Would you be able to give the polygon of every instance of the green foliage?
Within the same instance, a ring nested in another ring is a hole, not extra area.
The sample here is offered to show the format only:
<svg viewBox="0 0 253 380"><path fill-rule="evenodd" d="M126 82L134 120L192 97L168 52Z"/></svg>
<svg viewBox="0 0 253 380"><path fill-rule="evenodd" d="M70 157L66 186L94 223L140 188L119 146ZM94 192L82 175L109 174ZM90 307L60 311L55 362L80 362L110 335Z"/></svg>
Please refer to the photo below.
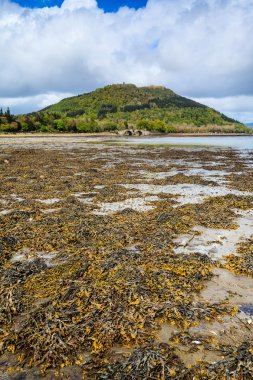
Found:
<svg viewBox="0 0 253 380"><path fill-rule="evenodd" d="M64 99L58 103L48 107L39 112L19 116L15 119L10 113L8 108L4 114L0 109L0 132L18 131L27 132L75 132L86 133L114 131L131 128L148 130L153 132L166 133L188 132L199 133L211 132L238 133L252 133L252 130L247 128L238 122L206 106L176 94L172 91L161 86L137 87L131 84L123 84L119 85L111 85L98 89L93 92ZM14 120L19 125L13 125Z"/></svg>
<svg viewBox="0 0 253 380"><path fill-rule="evenodd" d="M206 106L176 94L170 90L160 86L138 87L131 84L124 84L120 85L110 85L87 94L85 94L65 99L54 105L46 108L41 112L58 112L65 116L76 115L94 115L97 122L95 127L93 118L93 123L85 121L85 125L78 126L78 130L83 131L109 130L108 128L104 129L104 122L112 125L114 131L117 124L117 129L131 128L134 127L164 133L181 132L181 126L184 125L189 129L193 131L197 128L201 128L205 127L205 132L209 130L211 126L219 126L223 131L228 127L229 132L243 133L247 131L244 126L232 119ZM239 127L235 130L235 126Z"/></svg>
<svg viewBox="0 0 253 380"><path fill-rule="evenodd" d="M107 121L109 122L105 122L102 126L102 130L105 131L115 131L119 128L118 127L117 123L116 123L112 121Z"/></svg>
<svg viewBox="0 0 253 380"><path fill-rule="evenodd" d="M246 127L243 125L238 124L238 125L235 126L235 132L238 133L252 133L252 129L248 127Z"/></svg>
<svg viewBox="0 0 253 380"><path fill-rule="evenodd" d="M21 131L24 132L28 132L32 129L31 128L27 122L23 121L21 123Z"/></svg>
<svg viewBox="0 0 253 380"><path fill-rule="evenodd" d="M12 123L1 124L0 127L0 132L5 133L16 133L21 131L21 127L19 123L17 122L10 122Z"/></svg>
<svg viewBox="0 0 253 380"><path fill-rule="evenodd" d="M57 130L61 132L65 131L65 124L63 120L61 119L59 119L55 121L55 126Z"/></svg>

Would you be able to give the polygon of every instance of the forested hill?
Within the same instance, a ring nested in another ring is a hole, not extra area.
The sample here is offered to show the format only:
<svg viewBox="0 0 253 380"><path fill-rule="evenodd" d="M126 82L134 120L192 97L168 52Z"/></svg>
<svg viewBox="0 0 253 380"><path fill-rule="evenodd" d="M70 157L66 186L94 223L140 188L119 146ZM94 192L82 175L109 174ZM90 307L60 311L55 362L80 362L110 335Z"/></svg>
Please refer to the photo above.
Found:
<svg viewBox="0 0 253 380"><path fill-rule="evenodd" d="M248 133L253 131L236 121L206 106L181 96L164 87L156 86L138 87L132 84L119 84L104 87L88 93L64 99L58 103L45 108L40 111L20 116L7 125L6 118L0 118L0 132L14 132L18 131L25 132L33 131L44 132L96 132L113 131L129 129L141 129L153 132L170 133L184 132L203 133L209 132L222 133Z"/></svg>
<svg viewBox="0 0 253 380"><path fill-rule="evenodd" d="M74 114L81 114L89 112L96 112L99 118L109 113L126 112L131 112L143 110L152 110L153 113L158 109L193 108L191 107L203 108L207 108L207 107L191 100L180 96L176 94L172 91L161 86L137 87L131 84L124 84L120 85L110 85L96 90L90 93L67 98L52 106L47 107L42 111L53 111Z"/></svg>
<svg viewBox="0 0 253 380"><path fill-rule="evenodd" d="M214 130L220 132L242 132L248 130L236 121L206 106L176 94L172 90L159 86L138 87L132 84L119 84L117 85L110 85L96 90L92 92L64 99L58 103L42 110L42 112L54 112L59 113L65 117L81 117L86 118L87 123L91 119L96 120L98 125L110 125L113 129L132 128L148 129L152 131L165 132L204 132Z"/></svg>

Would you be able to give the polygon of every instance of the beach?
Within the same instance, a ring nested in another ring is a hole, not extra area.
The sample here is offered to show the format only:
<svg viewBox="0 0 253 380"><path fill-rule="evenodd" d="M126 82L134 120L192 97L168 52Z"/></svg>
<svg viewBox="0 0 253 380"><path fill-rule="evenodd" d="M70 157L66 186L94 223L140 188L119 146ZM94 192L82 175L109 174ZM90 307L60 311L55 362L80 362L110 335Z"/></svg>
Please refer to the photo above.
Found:
<svg viewBox="0 0 253 380"><path fill-rule="evenodd" d="M118 145L106 138L91 140L74 136L22 137L0 138L0 221L1 225L0 242L1 255L0 296L0 373L3 379L17 379L21 373L25 379L51 378L76 379L122 379L122 373L129 379L159 378L163 366L173 379L223 379L226 374L237 376L241 363L252 362L253 308L253 150L221 146L167 146L120 140Z"/></svg>

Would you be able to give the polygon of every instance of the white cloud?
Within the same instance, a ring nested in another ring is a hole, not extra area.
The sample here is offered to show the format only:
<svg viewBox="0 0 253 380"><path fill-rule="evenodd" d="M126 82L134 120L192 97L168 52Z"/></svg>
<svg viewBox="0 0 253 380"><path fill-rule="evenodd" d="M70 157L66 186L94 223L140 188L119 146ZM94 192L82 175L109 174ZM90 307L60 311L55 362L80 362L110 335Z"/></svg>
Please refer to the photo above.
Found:
<svg viewBox="0 0 253 380"><path fill-rule="evenodd" d="M94 8L96 8L97 4L95 0L64 0L63 5L62 3L61 9L64 10L69 9L67 10L74 11L83 8L89 9Z"/></svg>
<svg viewBox="0 0 253 380"><path fill-rule="evenodd" d="M46 107L46 106L54 104L58 102L62 99L68 97L75 95L71 93L47 93L43 94L31 96L27 96L16 98L0 98L0 104L3 109L10 107L13 112L15 111L16 114L33 112Z"/></svg>
<svg viewBox="0 0 253 380"><path fill-rule="evenodd" d="M124 7L116 13L108 14L98 8L95 0L65 0L61 8L55 7L30 10L20 7L6 0L0 0L0 98L16 98L34 96L45 96L42 94L81 93L109 83L130 82L140 85L152 84L162 84L185 96L200 98L214 98L231 97L236 100L238 96L253 96L253 22L253 0L149 0L146 8L135 10Z"/></svg>
<svg viewBox="0 0 253 380"><path fill-rule="evenodd" d="M217 110L231 117L239 120L244 123L251 122L253 121L253 96L233 96L235 97L213 98L195 98L195 100Z"/></svg>

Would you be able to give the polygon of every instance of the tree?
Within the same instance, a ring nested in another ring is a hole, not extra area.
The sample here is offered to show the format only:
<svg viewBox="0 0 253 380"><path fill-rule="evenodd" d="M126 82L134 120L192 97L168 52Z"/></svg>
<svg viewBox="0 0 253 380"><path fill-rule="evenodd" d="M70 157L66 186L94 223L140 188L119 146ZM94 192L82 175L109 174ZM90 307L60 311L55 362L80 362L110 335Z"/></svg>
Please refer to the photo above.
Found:
<svg viewBox="0 0 253 380"><path fill-rule="evenodd" d="M8 122L9 123L13 121L15 121L15 119L13 115L12 116L9 108L8 106L7 109L4 114L4 115L6 118Z"/></svg>

